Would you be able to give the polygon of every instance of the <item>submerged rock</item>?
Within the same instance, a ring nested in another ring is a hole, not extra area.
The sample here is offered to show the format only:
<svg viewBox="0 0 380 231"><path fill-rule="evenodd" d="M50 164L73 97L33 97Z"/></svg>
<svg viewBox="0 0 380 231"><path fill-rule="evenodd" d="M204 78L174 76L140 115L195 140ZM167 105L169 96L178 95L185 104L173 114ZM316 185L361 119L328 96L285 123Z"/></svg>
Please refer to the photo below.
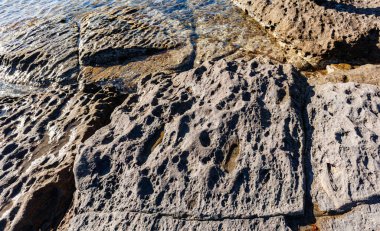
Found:
<svg viewBox="0 0 380 231"><path fill-rule="evenodd" d="M0 105L0 226L0 230L23 230L52 229L56 228L69 207L71 203L75 189L74 177L72 168L78 145L86 140L99 128L107 124L110 115L114 107L121 103L119 94L99 87L87 85L79 93L72 89L51 91L44 93L32 94L19 98L0 98Z"/></svg>
<svg viewBox="0 0 380 231"><path fill-rule="evenodd" d="M179 23L163 15L158 12L149 14L143 12L142 8L124 6L123 7L99 9L81 18L80 24L81 28L80 37L80 60L82 65L89 66L97 66L122 64L126 61L129 61L147 56L180 46L184 46L189 38L184 29ZM180 35L181 31L185 35Z"/></svg>
<svg viewBox="0 0 380 231"><path fill-rule="evenodd" d="M169 230L202 230L206 231L223 230L241 231L242 230L282 230L280 231L291 230L287 226L283 217L260 218L248 219L229 219L206 221L208 220L193 220L179 219L168 216L162 216L155 214L149 214L129 212L117 212L115 213L100 214L98 213L92 213L76 216L73 221L73 226L68 230Z"/></svg>
<svg viewBox="0 0 380 231"><path fill-rule="evenodd" d="M379 221L380 213L380 207L379 203L374 205L361 205L356 208L352 211L341 215L333 216L322 217L317 219L317 227L321 230L343 230L347 231L362 230L377 230L380 226L380 219Z"/></svg>
<svg viewBox="0 0 380 231"><path fill-rule="evenodd" d="M274 36L279 39L285 47L291 48L301 52L310 63L317 66L322 66L331 62L341 62L348 61L356 63L365 63L369 61L380 61L380 42L379 38L380 22L380 12L378 8L380 5L379 1L342 1L338 4L336 1L320 0L306 0L302 1L294 0L288 0L284 1L280 0L267 1L263 0L254 1L242 0L234 0L232 1L252 16L264 26L269 29Z"/></svg>
<svg viewBox="0 0 380 231"><path fill-rule="evenodd" d="M79 31L76 23L72 22L68 22L64 19L31 19L15 23L5 26L0 29L0 79L9 83L13 83L38 86L48 86L54 83L61 85L67 84L75 82L79 71L78 54L78 47Z"/></svg>

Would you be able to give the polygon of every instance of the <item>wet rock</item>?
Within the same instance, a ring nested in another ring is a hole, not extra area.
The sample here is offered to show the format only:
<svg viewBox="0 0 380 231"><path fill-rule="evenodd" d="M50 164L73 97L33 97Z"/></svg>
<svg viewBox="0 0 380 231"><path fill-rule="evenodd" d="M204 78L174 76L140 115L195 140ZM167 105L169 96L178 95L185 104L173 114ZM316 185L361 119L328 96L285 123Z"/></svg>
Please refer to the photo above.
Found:
<svg viewBox="0 0 380 231"><path fill-rule="evenodd" d="M131 60L177 47L185 44L188 38L180 35L178 31L182 29L179 23L157 12L149 14L144 13L142 9L134 7L123 6L123 7L100 9L88 14L82 18L80 24L81 28L80 47L80 60L83 65L88 66L100 66L124 63L125 60Z"/></svg>
<svg viewBox="0 0 380 231"><path fill-rule="evenodd" d="M4 26L0 30L0 76L2 80L9 83L13 83L37 86L48 86L54 83L62 85L75 82L79 71L78 54L78 40L79 36L77 24L73 22L68 22L64 19L30 19Z"/></svg>
<svg viewBox="0 0 380 231"><path fill-rule="evenodd" d="M336 212L345 211L357 203L371 202L375 198L380 197L380 187L378 183L380 179L380 158L378 154L380 127L379 119L380 91L379 87L364 84L342 83L340 84L327 84L316 86L310 103L307 108L310 125L308 129L310 144L310 154L312 169L312 178L311 193L317 214L323 214L327 212Z"/></svg>
<svg viewBox="0 0 380 231"><path fill-rule="evenodd" d="M296 50L312 64L316 66L323 66L332 62L343 62L347 61L357 63L365 63L369 61L376 62L380 60L379 50L380 46L379 36L380 24L380 13L378 9L380 5L379 1L355 1L358 4L353 4L354 1L340 1L341 2L322 0L308 0L304 1L292 0L282 1L278 0L270 1L261 0L257 1L239 0L232 1L252 16L264 26L269 29L274 36L279 39L283 46Z"/></svg>
<svg viewBox="0 0 380 231"><path fill-rule="evenodd" d="M265 229L274 230L290 230L286 225L284 219L281 217L274 217L266 219L262 218L248 219L238 220L240 219L229 219L212 221L190 220L175 218L168 216L162 216L155 214L148 214L128 212L130 213L116 212L118 213L102 214L90 213L77 216L73 221L73 226L68 230L91 230L95 229L106 230L203 230L207 231L220 230L261 230Z"/></svg>
<svg viewBox="0 0 380 231"><path fill-rule="evenodd" d="M302 80L297 72L289 65L275 65L266 60L262 60L227 62L222 60L214 63L207 63L198 68L176 75L162 75L148 76L142 80L135 94L130 95L112 116L112 122L86 141L80 155L76 158L75 171L77 185L75 221L84 214L91 213L95 220L99 213L106 214L125 212L156 213L195 219L221 219L300 214L303 210L304 185L302 160L303 138L301 111L303 95L302 90ZM80 228L74 225L74 229Z"/></svg>
<svg viewBox="0 0 380 231"><path fill-rule="evenodd" d="M75 89L63 89L13 98L7 97L0 99L0 222L0 230L49 230L57 227L71 204L75 187L74 177L72 169L74 158L77 152L78 145L90 137L95 131L109 122L109 116L113 110L123 99L119 94L106 88L102 88L94 86L84 86L78 93Z"/></svg>
<svg viewBox="0 0 380 231"><path fill-rule="evenodd" d="M329 82L336 83L348 83L346 82L362 83L380 86L380 65L375 65L369 64L361 66L356 67L352 67L349 65L342 64L344 65L331 65L330 67L333 71L330 73L328 73L328 70L324 71L310 72L306 72L305 74L308 78L308 82L312 85L319 85L324 84Z"/></svg>
<svg viewBox="0 0 380 231"><path fill-rule="evenodd" d="M336 230L345 230L349 231L360 230L378 230L380 227L380 220L378 219L380 216L380 204L373 205L363 205L359 206L352 211L338 216L322 217L317 219L317 227L321 230L331 231Z"/></svg>
<svg viewBox="0 0 380 231"><path fill-rule="evenodd" d="M101 8L82 17L80 24L81 28L80 37L80 61L84 68L84 79L96 79L98 75L104 78L133 78L156 72L171 71L181 68L191 62L191 58L193 50L190 40L190 31L185 28L181 23L166 16L158 11L152 10L148 12L136 7L123 6L115 8Z"/></svg>

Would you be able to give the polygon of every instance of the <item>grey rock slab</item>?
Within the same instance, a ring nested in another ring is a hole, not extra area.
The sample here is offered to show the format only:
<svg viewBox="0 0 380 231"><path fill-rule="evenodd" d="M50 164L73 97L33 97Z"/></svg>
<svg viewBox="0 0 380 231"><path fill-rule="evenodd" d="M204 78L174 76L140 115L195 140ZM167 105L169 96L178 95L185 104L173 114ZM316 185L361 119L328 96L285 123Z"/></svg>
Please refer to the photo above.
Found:
<svg viewBox="0 0 380 231"><path fill-rule="evenodd" d="M190 217L194 219L239 218L299 214L303 212L304 194L304 177L302 160L303 136L301 110L304 97L302 90L303 80L291 65L276 65L267 60L261 60L228 62L223 60L213 63L206 63L200 67L180 74L148 76L141 81L135 93L129 96L126 100L112 115L111 123L99 131L86 142L76 160L74 168L77 188L76 205L77 216L90 212L116 212L121 211L155 213Z"/></svg>
<svg viewBox="0 0 380 231"><path fill-rule="evenodd" d="M316 66L320 66L330 62L337 62L348 61L365 63L372 60L380 60L379 53L380 43L379 36L380 24L379 1L354 1L359 3L354 5L351 1L341 1L338 3L334 1L316 0L306 0L302 1L294 0L275 0L271 1L261 0L256 1L242 0L233 0L233 2L257 20L262 25L268 29L280 42L285 47L296 50L312 64Z"/></svg>
<svg viewBox="0 0 380 231"><path fill-rule="evenodd" d="M379 120L380 106L380 89L376 86L364 84L346 83L326 84L316 86L307 108L310 125L309 129L310 151L313 178L311 193L314 203L320 212L343 211L357 203L369 201L380 196L380 165L379 144L380 124Z"/></svg>
<svg viewBox="0 0 380 231"><path fill-rule="evenodd" d="M212 221L206 220L191 220L175 218L168 216L162 216L155 214L148 214L127 212L116 212L114 213L94 213L82 214L74 218L71 222L69 230L134 230L138 231L153 230L165 230L169 231L174 230L202 230L206 231L223 230L231 230L236 231L247 230L290 230L287 226L283 217L262 218L250 219L229 219Z"/></svg>
<svg viewBox="0 0 380 231"><path fill-rule="evenodd" d="M134 60L170 49L186 45L189 41L189 31L186 31L183 25L177 21L169 18L158 11L153 9L149 12L145 12L142 8L136 7L122 6L120 7L113 7L101 8L82 17L80 21L81 30L80 35L80 63L86 66L97 66L121 64L125 61Z"/></svg>
<svg viewBox="0 0 380 231"><path fill-rule="evenodd" d="M121 103L120 95L109 89L86 85L79 92L74 88L52 90L42 93L29 94L21 97L8 97L0 98L0 230L37 230L57 227L64 214L70 206L75 188L74 176L72 169L75 156L77 152L77 147L90 136L100 127L105 125L110 114L117 103Z"/></svg>
<svg viewBox="0 0 380 231"><path fill-rule="evenodd" d="M75 22L67 21L64 19L30 19L4 26L0 29L0 76L3 81L20 84L45 87L54 84L64 85L75 82L79 71L78 52L79 29Z"/></svg>

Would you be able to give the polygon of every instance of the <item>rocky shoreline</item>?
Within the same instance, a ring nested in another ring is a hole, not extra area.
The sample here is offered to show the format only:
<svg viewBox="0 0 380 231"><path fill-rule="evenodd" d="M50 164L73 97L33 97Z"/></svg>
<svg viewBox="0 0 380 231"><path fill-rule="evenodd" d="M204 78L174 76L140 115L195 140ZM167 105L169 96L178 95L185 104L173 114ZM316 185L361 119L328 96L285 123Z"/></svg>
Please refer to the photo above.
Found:
<svg viewBox="0 0 380 231"><path fill-rule="evenodd" d="M99 7L71 18L60 17L23 19L3 26L0 32L0 230L376 230L380 229L380 121L380 68L380 2L372 0L318 0L256 1L238 0L215 2L188 0L181 10L192 17L182 19L160 10L131 4ZM216 8L227 12L227 16L201 13ZM1 91L1 82L14 87Z"/></svg>

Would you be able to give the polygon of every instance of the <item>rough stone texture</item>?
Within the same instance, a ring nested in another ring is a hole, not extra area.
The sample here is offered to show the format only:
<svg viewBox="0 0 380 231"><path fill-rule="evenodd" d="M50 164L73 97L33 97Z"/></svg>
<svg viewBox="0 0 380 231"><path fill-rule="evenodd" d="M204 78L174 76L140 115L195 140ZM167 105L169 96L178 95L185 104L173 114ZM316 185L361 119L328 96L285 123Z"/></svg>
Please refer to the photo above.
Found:
<svg viewBox="0 0 380 231"><path fill-rule="evenodd" d="M106 125L109 121L109 117L114 107L122 102L118 94L107 88L103 89L94 85L85 85L79 93L72 89L49 91L45 93L33 94L18 98L5 97L0 99L0 218L0 230L41 230L53 229L58 225L71 203L75 189L74 176L72 170L73 162L79 144L84 141L100 127Z"/></svg>
<svg viewBox="0 0 380 231"><path fill-rule="evenodd" d="M285 46L300 51L302 55L306 57L309 62L314 65L323 65L330 62L342 61L361 62L380 60L379 50L380 46L379 35L380 22L379 1L362 1L358 4L359 8L351 5L353 1L342 1L339 5L335 1L315 0L305 0L301 1L297 0L275 0L271 1L261 0L254 1L242 0L234 0L232 1L252 16L264 26L271 30L272 34Z"/></svg>
<svg viewBox="0 0 380 231"><path fill-rule="evenodd" d="M348 69L342 68L330 68L334 70L329 73L326 71L312 72L304 73L308 78L309 84L314 85L319 85L324 84L329 82L336 83L346 83L348 82L363 83L380 86L380 65L367 64L367 65L360 66L355 68L351 67L352 69L346 68Z"/></svg>
<svg viewBox="0 0 380 231"><path fill-rule="evenodd" d="M380 204L376 204L374 205L363 205L359 206L352 211L349 212L342 215L327 217L322 217L317 219L317 226L320 230L333 231L337 230L354 231L358 230L369 231L380 230Z"/></svg>
<svg viewBox="0 0 380 231"><path fill-rule="evenodd" d="M326 84L315 87L311 101L307 108L310 125L308 132L311 147L310 151L313 179L311 190L313 201L317 209L322 213L332 211L343 211L360 202L371 202L380 196L380 167L379 144L380 124L379 120L380 106L380 91L378 87L364 84L342 83L340 84Z"/></svg>
<svg viewBox="0 0 380 231"><path fill-rule="evenodd" d="M236 231L251 230L291 230L286 226L284 218L280 217L248 219L236 219L234 220L228 219L217 221L212 221L190 220L174 218L169 216L161 216L154 214L132 213L122 213L118 212L116 213L100 214L94 213L84 214L76 217L72 221L72 227L68 230L134 230L138 231L153 230L165 230L169 231L176 230L202 230L206 231L223 230L232 230Z"/></svg>
<svg viewBox="0 0 380 231"><path fill-rule="evenodd" d="M74 166L77 186L76 216L89 213L96 215L114 212L130 212L157 213L194 219L209 219L250 218L254 217L299 214L303 212L304 187L302 157L303 139L301 112L303 94L301 90L302 81L297 72L289 65L272 65L269 61L229 62L222 60L215 63L207 63L196 69L176 75L164 75L148 76L142 80L136 93L129 96L123 104L113 113L111 123L99 131L84 144Z"/></svg>
<svg viewBox="0 0 380 231"><path fill-rule="evenodd" d="M2 81L6 81L10 83L14 83L41 86L51 85L52 83L65 84L75 82L79 70L78 55L78 40L79 36L77 24L71 22L67 22L63 19L31 19L4 26L0 30L0 77Z"/></svg>
<svg viewBox="0 0 380 231"><path fill-rule="evenodd" d="M82 79L89 80L120 78L132 79L157 72L171 72L185 67L192 61L193 51L193 46L190 41L190 31L185 28L181 23L168 17L157 11L152 10L149 14L140 8L124 6L116 8L101 8L82 17L80 24L81 28L80 37L80 61L83 66Z"/></svg>

